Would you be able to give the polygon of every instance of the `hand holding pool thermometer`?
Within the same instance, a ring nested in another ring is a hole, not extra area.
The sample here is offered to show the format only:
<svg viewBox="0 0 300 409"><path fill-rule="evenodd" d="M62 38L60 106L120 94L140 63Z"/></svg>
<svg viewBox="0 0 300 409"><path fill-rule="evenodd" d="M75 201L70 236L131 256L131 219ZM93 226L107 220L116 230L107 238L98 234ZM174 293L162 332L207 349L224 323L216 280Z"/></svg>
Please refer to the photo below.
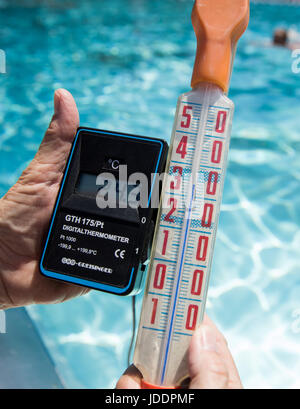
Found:
<svg viewBox="0 0 300 409"><path fill-rule="evenodd" d="M176 387L188 376L187 352L192 334L203 318L216 233L226 167L234 105L226 96L228 90L237 41L246 29L249 19L249 0L196 0L192 14L192 21L197 38L197 52L191 84L193 90L180 96L178 102L166 171L173 179L165 178L163 189L161 210L157 225L134 355L134 364L143 374L143 388Z"/></svg>

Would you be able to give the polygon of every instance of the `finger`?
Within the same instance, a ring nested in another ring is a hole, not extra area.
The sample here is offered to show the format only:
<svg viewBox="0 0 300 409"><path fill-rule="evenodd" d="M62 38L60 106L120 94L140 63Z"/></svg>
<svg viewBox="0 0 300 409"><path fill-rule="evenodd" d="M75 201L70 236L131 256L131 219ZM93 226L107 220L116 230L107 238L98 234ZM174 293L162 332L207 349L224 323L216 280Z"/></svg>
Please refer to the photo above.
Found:
<svg viewBox="0 0 300 409"><path fill-rule="evenodd" d="M38 159L42 162L49 163L57 163L60 153L64 157L69 150L79 124L79 116L75 101L70 93L64 89L59 89L55 91L54 98L54 114L37 154Z"/></svg>
<svg viewBox="0 0 300 409"><path fill-rule="evenodd" d="M141 383L142 375L134 365L131 365L124 373L119 380L116 386L116 389L141 389Z"/></svg>
<svg viewBox="0 0 300 409"><path fill-rule="evenodd" d="M219 352L218 343L218 334L215 329L207 325L204 324L194 333L189 350L189 367L191 380L190 385L190 389L228 389L229 374L225 363L222 356Z"/></svg>
<svg viewBox="0 0 300 409"><path fill-rule="evenodd" d="M209 326L215 330L217 334L219 352L223 358L228 370L229 376L229 383L228 387L232 389L238 389L243 388L241 380L238 371L231 353L229 347L228 349L228 344L223 334L219 331L217 327L211 319L206 315L205 315L203 323Z"/></svg>
<svg viewBox="0 0 300 409"><path fill-rule="evenodd" d="M37 153L33 160L19 180L19 183L27 185L46 182L50 185L60 182L61 175L64 169L69 152L77 129L79 125L79 116L75 101L70 93L64 89L57 89L54 95L54 114Z"/></svg>

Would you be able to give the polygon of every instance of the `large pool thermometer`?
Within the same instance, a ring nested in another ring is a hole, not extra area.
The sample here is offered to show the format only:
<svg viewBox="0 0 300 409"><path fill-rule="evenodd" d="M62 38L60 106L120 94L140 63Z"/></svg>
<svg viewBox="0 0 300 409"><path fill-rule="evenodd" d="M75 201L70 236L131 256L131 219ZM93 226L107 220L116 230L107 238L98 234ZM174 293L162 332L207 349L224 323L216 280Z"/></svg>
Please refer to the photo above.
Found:
<svg viewBox="0 0 300 409"><path fill-rule="evenodd" d="M234 105L226 96L228 89L235 49L237 41L247 27L249 16L249 0L196 0L192 15L192 19L198 42L197 53L192 81L192 91L179 97L167 164L167 172L174 180L167 179L163 188L162 207L157 228L142 310L134 357L134 363L143 375L143 384L145 388L178 386L188 376L187 353L192 334L203 318L223 188Z"/></svg>

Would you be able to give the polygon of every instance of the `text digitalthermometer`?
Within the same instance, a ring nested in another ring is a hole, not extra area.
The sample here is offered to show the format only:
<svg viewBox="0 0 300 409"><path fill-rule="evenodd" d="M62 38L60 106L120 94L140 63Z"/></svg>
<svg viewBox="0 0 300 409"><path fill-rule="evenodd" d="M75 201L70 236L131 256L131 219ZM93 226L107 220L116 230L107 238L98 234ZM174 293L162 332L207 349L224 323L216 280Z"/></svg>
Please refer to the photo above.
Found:
<svg viewBox="0 0 300 409"><path fill-rule="evenodd" d="M237 41L246 29L249 18L249 0L196 0L192 15L192 19L197 38L197 52L192 81L192 91L179 96L166 171L169 176L164 180L161 211L157 224L134 356L134 364L142 373L144 387L166 387L177 386L188 376L187 351L192 334L203 318L214 245L220 208L229 144L234 105L226 96L228 89Z"/></svg>

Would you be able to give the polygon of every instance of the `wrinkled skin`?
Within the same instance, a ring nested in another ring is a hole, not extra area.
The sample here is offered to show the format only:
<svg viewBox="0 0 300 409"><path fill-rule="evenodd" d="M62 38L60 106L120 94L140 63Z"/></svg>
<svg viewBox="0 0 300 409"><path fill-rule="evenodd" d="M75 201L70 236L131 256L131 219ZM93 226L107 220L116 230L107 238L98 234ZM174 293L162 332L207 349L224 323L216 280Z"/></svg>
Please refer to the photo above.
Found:
<svg viewBox="0 0 300 409"><path fill-rule="evenodd" d="M0 309L22 306L39 303L58 303L88 292L85 288L48 279L41 275L39 271L39 263L43 243L48 227L66 162L79 121L78 111L74 99L68 91L61 89L55 92L54 99L54 114L37 154L16 183L0 201Z"/></svg>

